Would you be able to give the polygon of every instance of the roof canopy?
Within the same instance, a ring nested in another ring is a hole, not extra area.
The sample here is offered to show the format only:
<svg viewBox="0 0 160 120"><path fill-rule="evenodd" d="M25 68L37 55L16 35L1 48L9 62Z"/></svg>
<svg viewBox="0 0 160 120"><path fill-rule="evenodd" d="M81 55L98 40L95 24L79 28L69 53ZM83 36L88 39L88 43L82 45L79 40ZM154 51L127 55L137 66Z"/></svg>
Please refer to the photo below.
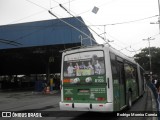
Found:
<svg viewBox="0 0 160 120"><path fill-rule="evenodd" d="M78 18L72 17L70 18L58 19L54 19L42 21L31 22L25 23L15 24L0 26L0 49L20 48L26 47L41 46L51 45L62 44L77 43L81 42L81 38L80 36L81 34L82 38L88 38L84 40L83 39L83 44L88 45L92 44L96 44L96 42L90 39L88 36L90 36L94 39L84 22L81 17L76 17ZM70 23L68 24L72 25L70 26L65 23L65 22ZM78 30L72 27L71 26L72 26L76 27ZM89 35L87 36L85 34Z"/></svg>
<svg viewBox="0 0 160 120"><path fill-rule="evenodd" d="M90 32L87 27L84 23L81 17L73 18L65 18L61 20L57 19L41 21L25 23L0 26L0 64L1 68L0 71L0 75L5 75L28 74L42 74L47 73L47 69L50 69L50 73L56 73L60 72L61 66L61 54L59 51L69 48L82 45L81 44L81 40L84 39L82 43L83 44L85 45L96 44L96 42L91 40L91 39L87 37L91 36L93 38ZM76 27L76 29L66 24L65 22L66 22L75 27ZM87 34L89 36L85 36L83 33ZM51 58L52 62L49 62Z"/></svg>

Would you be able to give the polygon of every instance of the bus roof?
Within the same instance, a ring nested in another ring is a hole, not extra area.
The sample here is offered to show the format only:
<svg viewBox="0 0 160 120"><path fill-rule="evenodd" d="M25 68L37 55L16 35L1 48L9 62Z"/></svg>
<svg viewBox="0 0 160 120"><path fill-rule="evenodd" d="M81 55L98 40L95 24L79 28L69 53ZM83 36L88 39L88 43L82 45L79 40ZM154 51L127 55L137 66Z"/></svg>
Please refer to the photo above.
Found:
<svg viewBox="0 0 160 120"><path fill-rule="evenodd" d="M67 49L66 49L63 51L62 51L65 55L67 53L68 54L73 53L79 51L93 50L97 49L101 49L102 48L103 50L104 47L108 49L108 50L116 55L117 55L122 58L127 60L135 64L139 64L137 63L136 63L134 59L130 57L129 57L121 52L120 52L114 48L109 45L105 44L97 44L99 45L89 46L80 46Z"/></svg>
<svg viewBox="0 0 160 120"><path fill-rule="evenodd" d="M130 57L126 55L121 52L120 52L114 48L113 47L109 47L109 51L112 52L120 57L129 61L135 64L137 64L134 59L135 58Z"/></svg>

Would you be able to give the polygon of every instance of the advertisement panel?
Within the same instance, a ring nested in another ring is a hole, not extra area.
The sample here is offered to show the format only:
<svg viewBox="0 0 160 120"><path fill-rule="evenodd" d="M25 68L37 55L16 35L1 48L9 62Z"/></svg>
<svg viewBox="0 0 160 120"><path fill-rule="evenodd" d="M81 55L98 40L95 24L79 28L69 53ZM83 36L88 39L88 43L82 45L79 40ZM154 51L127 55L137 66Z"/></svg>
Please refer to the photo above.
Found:
<svg viewBox="0 0 160 120"><path fill-rule="evenodd" d="M103 102L103 103L107 101L106 95L107 93L106 86L105 67L104 59L104 55L103 51L88 51L90 52L75 53L64 56L63 73L64 78L63 79L63 97L65 102L69 102L73 101L79 103L86 103L90 102L92 103Z"/></svg>
<svg viewBox="0 0 160 120"><path fill-rule="evenodd" d="M64 77L68 77L81 76L100 75L103 75L105 73L104 64L104 60L103 51L91 51L93 52L88 52L78 53L74 54L66 55L64 59L64 67L63 69L64 73Z"/></svg>

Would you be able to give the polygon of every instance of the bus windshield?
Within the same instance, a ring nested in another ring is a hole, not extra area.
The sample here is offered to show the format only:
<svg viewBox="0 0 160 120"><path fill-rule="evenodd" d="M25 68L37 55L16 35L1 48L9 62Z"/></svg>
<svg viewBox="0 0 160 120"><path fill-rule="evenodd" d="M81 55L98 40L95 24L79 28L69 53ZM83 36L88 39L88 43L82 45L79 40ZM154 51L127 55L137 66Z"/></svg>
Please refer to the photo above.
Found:
<svg viewBox="0 0 160 120"><path fill-rule="evenodd" d="M104 60L104 55L103 51L91 51L87 52L83 52L77 53L66 55L64 57L63 69L63 73L64 77L68 77L83 76L99 75L103 75L105 73Z"/></svg>

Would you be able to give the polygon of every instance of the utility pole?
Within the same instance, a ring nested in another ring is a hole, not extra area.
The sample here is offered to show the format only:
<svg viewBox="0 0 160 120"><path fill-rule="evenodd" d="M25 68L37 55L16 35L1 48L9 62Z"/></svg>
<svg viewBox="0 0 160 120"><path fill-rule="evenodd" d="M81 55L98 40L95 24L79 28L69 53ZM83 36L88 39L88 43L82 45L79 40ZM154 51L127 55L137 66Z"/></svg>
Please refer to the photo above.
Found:
<svg viewBox="0 0 160 120"><path fill-rule="evenodd" d="M154 38L148 37L150 38L144 39L142 40L147 41L148 41L149 45L149 49L148 47L149 51L149 59L150 71L150 80L152 80L152 69L151 56L150 45L150 41L156 39Z"/></svg>

